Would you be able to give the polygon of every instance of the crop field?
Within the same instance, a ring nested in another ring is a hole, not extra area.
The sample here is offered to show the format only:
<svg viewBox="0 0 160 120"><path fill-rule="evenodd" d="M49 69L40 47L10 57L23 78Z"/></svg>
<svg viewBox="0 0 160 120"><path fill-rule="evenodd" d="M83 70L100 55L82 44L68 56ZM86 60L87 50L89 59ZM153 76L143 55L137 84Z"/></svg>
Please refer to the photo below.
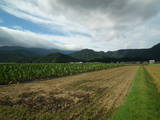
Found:
<svg viewBox="0 0 160 120"><path fill-rule="evenodd" d="M36 80L36 81L14 84L4 85L0 85L0 120L159 120L160 116L160 65L130 65L124 66L112 64L107 64L112 69L108 69L109 67L104 67L102 71L100 65L105 65L99 63L95 65L100 67L98 68L100 69L92 67L96 64L90 64L92 66L89 71L93 72L86 72L89 70L84 71L87 73L78 74L70 76L61 77L47 80L40 81ZM84 66L85 64L73 64L73 66ZM77 72L78 73L85 72L83 71ZM49 64L52 65L59 65L57 64ZM64 65L70 65L68 64L61 64ZM89 67L89 64L85 66Z"/></svg>
<svg viewBox="0 0 160 120"><path fill-rule="evenodd" d="M160 66L158 65L147 65L149 66L141 67L140 68L136 76L136 78L133 84L133 86L130 93L129 94L124 103L117 111L113 116L112 120L160 120L160 94L159 90L160 80Z"/></svg>
<svg viewBox="0 0 160 120"><path fill-rule="evenodd" d="M137 66L126 66L124 67L120 67L111 69L92 72L85 73L78 75L59 78L53 80L39 81L26 83L16 84L1 86L0 91L0 120L98 120L96 119L105 120L109 117L116 107L120 105L126 95L127 94L135 75L138 68Z"/></svg>
<svg viewBox="0 0 160 120"><path fill-rule="evenodd" d="M156 84L158 90L160 91L160 65L149 65L151 66L146 66L147 71L150 73L154 80L153 82Z"/></svg>
<svg viewBox="0 0 160 120"><path fill-rule="evenodd" d="M87 63L85 64L0 64L0 84L5 84L21 82L34 80L37 79L42 79L65 76L67 75L71 75L79 73L94 71L99 70L111 68L122 66L122 64L112 64L94 63Z"/></svg>

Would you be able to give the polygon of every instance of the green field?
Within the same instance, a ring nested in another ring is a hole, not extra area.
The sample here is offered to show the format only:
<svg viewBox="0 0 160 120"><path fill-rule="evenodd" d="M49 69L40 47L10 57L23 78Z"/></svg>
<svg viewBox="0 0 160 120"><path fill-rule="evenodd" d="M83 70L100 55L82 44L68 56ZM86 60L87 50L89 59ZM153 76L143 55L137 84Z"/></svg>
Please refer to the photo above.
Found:
<svg viewBox="0 0 160 120"><path fill-rule="evenodd" d="M154 84L154 80L148 72L144 67L140 67L135 80L133 84L133 86L129 95L124 103L118 110L115 114L113 118L113 120L159 120L160 118L160 94L157 89L156 85Z"/></svg>
<svg viewBox="0 0 160 120"><path fill-rule="evenodd" d="M37 79L44 79L48 78L59 77L63 76L76 74L86 72L94 71L111 68L122 66L122 64L111 64L95 63L77 64L48 64L50 63L46 64L45 63L43 64L0 64L0 84L4 84L21 82L34 80Z"/></svg>

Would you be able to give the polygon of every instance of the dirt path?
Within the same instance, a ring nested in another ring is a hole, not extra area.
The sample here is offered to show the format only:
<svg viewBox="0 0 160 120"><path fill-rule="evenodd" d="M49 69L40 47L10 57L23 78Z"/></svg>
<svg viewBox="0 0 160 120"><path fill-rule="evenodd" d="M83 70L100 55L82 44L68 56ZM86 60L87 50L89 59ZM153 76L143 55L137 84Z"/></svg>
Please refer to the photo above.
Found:
<svg viewBox="0 0 160 120"><path fill-rule="evenodd" d="M30 83L23 83L14 85L6 86L0 86L0 105L4 107L10 107L10 109L16 108L21 109L27 108L26 113L26 117L29 113L31 119L39 119L44 117L44 115L38 113L47 113L48 117L53 118L56 120L81 120L79 119L86 120L97 120L97 119L101 120L105 119L110 116L110 114L114 111L116 107L120 105L127 94L130 88L133 79L135 75L138 68L137 66L128 66L124 67L121 67L108 70L104 70L95 72L85 73L84 74L49 80ZM7 119L15 120L12 114L10 119L9 115ZM2 113L0 115L1 120L4 117ZM16 115L14 114L14 115L16 119Z"/></svg>

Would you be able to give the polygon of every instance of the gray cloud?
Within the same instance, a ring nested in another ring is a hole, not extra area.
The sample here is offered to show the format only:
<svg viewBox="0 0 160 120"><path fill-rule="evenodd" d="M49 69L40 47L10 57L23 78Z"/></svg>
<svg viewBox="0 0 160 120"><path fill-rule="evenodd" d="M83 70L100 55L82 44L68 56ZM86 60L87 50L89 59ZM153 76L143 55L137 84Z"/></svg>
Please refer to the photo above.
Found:
<svg viewBox="0 0 160 120"><path fill-rule="evenodd" d="M150 47L154 44L159 42L158 38L160 34L159 32L160 10L160 0L44 0L27 0L29 1L21 0L17 0L11 1L1 0L8 3L3 9L13 15L34 23L37 24L41 24L50 30L55 31L52 29L56 25L62 25L65 31L66 32L71 33L71 30L81 32L88 34L93 37L85 37L79 33L79 35L61 36L57 37L53 35L51 36L47 36L44 34L40 34L25 30L18 29L12 26L12 29L2 28L0 26L0 45L19 45L23 46L34 47L38 46L47 48L60 46L64 48L89 48L99 50L106 50L104 51L126 48L135 48ZM58 41L56 44L54 40Z"/></svg>
<svg viewBox="0 0 160 120"><path fill-rule="evenodd" d="M48 48L58 48L62 49L61 48L55 45L53 41L47 40L46 36L45 36L38 34L33 33L28 31L23 31L11 29L4 27L0 27L0 46L14 46L31 47Z"/></svg>
<svg viewBox="0 0 160 120"><path fill-rule="evenodd" d="M0 46L13 46L11 45L16 46L16 42L14 40L13 42L13 37L11 35L0 28Z"/></svg>
<svg viewBox="0 0 160 120"><path fill-rule="evenodd" d="M83 37L79 35L71 36L72 37L60 36L49 35L45 34L37 33L25 30L21 28L20 30L18 29L9 28L5 27L0 27L0 46L17 46L28 47L45 48L54 48L64 50L77 50L82 49L82 46L84 46L86 42L87 43L89 44L90 42L88 39L88 37ZM74 42L78 42L75 45ZM76 41L75 40L76 38Z"/></svg>
<svg viewBox="0 0 160 120"><path fill-rule="evenodd" d="M108 14L111 19L115 21L119 21L123 23L128 22L141 22L145 21L154 16L160 11L159 4L160 6L160 1L158 0L58 0L59 3L64 5L67 8L74 9L72 10L86 14L94 13L92 12L98 11L104 14Z"/></svg>

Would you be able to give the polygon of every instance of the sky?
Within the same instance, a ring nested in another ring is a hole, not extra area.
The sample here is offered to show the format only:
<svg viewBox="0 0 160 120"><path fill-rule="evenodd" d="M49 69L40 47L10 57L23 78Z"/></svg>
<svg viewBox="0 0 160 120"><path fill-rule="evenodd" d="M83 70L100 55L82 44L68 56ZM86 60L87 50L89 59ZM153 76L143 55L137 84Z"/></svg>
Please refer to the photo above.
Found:
<svg viewBox="0 0 160 120"><path fill-rule="evenodd" d="M68 50L93 49L99 51L111 51L121 49L133 49L148 48L160 42L160 0L0 0L0 46L19 46L26 47L51 48L55 48L59 49Z"/></svg>

